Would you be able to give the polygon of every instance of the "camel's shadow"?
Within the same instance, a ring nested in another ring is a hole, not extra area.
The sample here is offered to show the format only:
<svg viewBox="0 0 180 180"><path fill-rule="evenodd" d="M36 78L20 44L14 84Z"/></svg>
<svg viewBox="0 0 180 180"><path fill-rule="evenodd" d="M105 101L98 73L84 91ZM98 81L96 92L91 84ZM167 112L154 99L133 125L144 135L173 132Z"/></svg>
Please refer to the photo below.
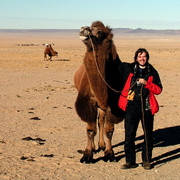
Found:
<svg viewBox="0 0 180 180"><path fill-rule="evenodd" d="M72 61L69 59L55 59L52 61Z"/></svg>
<svg viewBox="0 0 180 180"><path fill-rule="evenodd" d="M154 131L154 148L159 147L164 147L176 145L180 144L180 126L176 126L174 127L170 127L162 129L157 129L159 130ZM178 148L160 155L153 158L152 160L153 164L152 165L154 166L176 159L180 157L180 148ZM118 152L114 155L116 156L115 159L117 162L121 160L121 159L125 157L124 151L120 151L122 152ZM136 145L136 152L138 152L142 150L142 148L143 142L142 142ZM124 145L124 141L122 142L117 144L112 147L115 148L119 146ZM136 141L143 140L144 138L144 136L140 136L136 138Z"/></svg>

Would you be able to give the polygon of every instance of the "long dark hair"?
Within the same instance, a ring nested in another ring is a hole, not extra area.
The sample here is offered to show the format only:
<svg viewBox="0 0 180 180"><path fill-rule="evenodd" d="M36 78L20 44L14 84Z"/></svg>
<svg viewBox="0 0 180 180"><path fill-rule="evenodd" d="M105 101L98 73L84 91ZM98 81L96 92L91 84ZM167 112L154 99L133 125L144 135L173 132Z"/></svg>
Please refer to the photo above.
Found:
<svg viewBox="0 0 180 180"><path fill-rule="evenodd" d="M143 52L146 53L147 61L147 63L150 57L148 51L144 48L140 48L135 52L134 61L135 63L137 59L137 57L139 53L142 54Z"/></svg>

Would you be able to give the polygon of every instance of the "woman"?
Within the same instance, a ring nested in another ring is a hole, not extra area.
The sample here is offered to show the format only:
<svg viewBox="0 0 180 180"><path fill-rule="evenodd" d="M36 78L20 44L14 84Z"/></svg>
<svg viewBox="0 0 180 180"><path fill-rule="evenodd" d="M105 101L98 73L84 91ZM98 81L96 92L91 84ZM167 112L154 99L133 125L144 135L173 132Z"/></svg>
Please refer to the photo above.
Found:
<svg viewBox="0 0 180 180"><path fill-rule="evenodd" d="M124 83L124 88L120 96L118 106L119 104L119 108L125 111L125 146L126 164L122 165L121 169L126 169L133 168L137 167L136 161L135 148L135 141L136 133L138 126L140 120L141 120L145 136L144 143L142 151L142 157L143 165L144 169L151 169L151 164L150 164L152 156L153 142L153 128L154 114L159 111L159 107L157 101L154 95L160 94L162 90L162 85L158 73L155 69L149 62L149 54L147 50L143 48L139 48L135 53L134 62L132 63L122 63L120 67L120 71L122 75Z"/></svg>

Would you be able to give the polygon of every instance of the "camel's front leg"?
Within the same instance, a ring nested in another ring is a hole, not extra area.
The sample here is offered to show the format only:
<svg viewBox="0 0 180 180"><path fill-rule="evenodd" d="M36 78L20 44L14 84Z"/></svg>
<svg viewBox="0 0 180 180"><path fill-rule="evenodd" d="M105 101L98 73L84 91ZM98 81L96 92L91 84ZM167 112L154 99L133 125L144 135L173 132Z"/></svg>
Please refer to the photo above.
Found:
<svg viewBox="0 0 180 180"><path fill-rule="evenodd" d="M93 162L93 151L95 150L94 139L95 136L97 131L96 123L97 117L97 111L96 102L88 96L85 96L79 93L75 104L76 110L78 114L81 118L81 120L85 121L87 124L87 145L84 153L83 156L80 161L80 162L84 163L82 162L88 163Z"/></svg>
<svg viewBox="0 0 180 180"><path fill-rule="evenodd" d="M106 121L105 126L106 143L106 148L104 154L105 154L104 157L106 161L111 160L109 161L114 161L114 151L113 151L111 142L112 140L114 129L114 124L110 123Z"/></svg>
<svg viewBox="0 0 180 180"><path fill-rule="evenodd" d="M92 122L94 123L88 123L87 126L87 145L83 156L80 161L80 162L84 163L83 162L89 163L93 162L93 151L95 151L94 137L95 137L97 131L96 126L96 122Z"/></svg>
<svg viewBox="0 0 180 180"><path fill-rule="evenodd" d="M104 111L101 109L99 109L98 123L99 131L99 150L105 150L105 145L106 147L104 140L104 131L105 117L105 111Z"/></svg>

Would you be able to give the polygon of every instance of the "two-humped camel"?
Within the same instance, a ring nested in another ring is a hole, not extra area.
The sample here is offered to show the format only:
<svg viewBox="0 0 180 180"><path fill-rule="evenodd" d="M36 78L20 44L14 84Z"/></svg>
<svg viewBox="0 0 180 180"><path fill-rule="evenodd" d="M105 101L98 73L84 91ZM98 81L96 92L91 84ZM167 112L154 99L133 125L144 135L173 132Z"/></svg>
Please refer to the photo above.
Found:
<svg viewBox="0 0 180 180"><path fill-rule="evenodd" d="M74 82L76 87L78 91L78 95L75 104L76 111L80 118L87 123L87 145L82 157L80 161L88 163L93 162L93 152L95 149L94 138L97 132L97 120L98 118L99 134L99 150L105 150L104 156L105 160L114 161L114 154L111 143L112 138L114 130L114 124L121 122L123 119L124 114L118 107L118 99L120 94L116 93L112 90L108 86L105 81L112 87L117 90L122 90L122 85L120 77L118 70L118 64L121 62L116 51L116 49L112 39L113 35L110 28L104 26L102 22L97 21L92 23L91 27L82 27L80 31L79 36L85 45L87 49L84 58L83 63L74 76ZM104 133L106 137L106 142L105 144L104 137Z"/></svg>
<svg viewBox="0 0 180 180"><path fill-rule="evenodd" d="M58 53L59 52L55 51L54 50L51 45L52 44L46 44L45 43L46 47L44 51L44 60L48 60L52 61L52 56L58 56ZM49 57L49 59L47 59L47 54Z"/></svg>

